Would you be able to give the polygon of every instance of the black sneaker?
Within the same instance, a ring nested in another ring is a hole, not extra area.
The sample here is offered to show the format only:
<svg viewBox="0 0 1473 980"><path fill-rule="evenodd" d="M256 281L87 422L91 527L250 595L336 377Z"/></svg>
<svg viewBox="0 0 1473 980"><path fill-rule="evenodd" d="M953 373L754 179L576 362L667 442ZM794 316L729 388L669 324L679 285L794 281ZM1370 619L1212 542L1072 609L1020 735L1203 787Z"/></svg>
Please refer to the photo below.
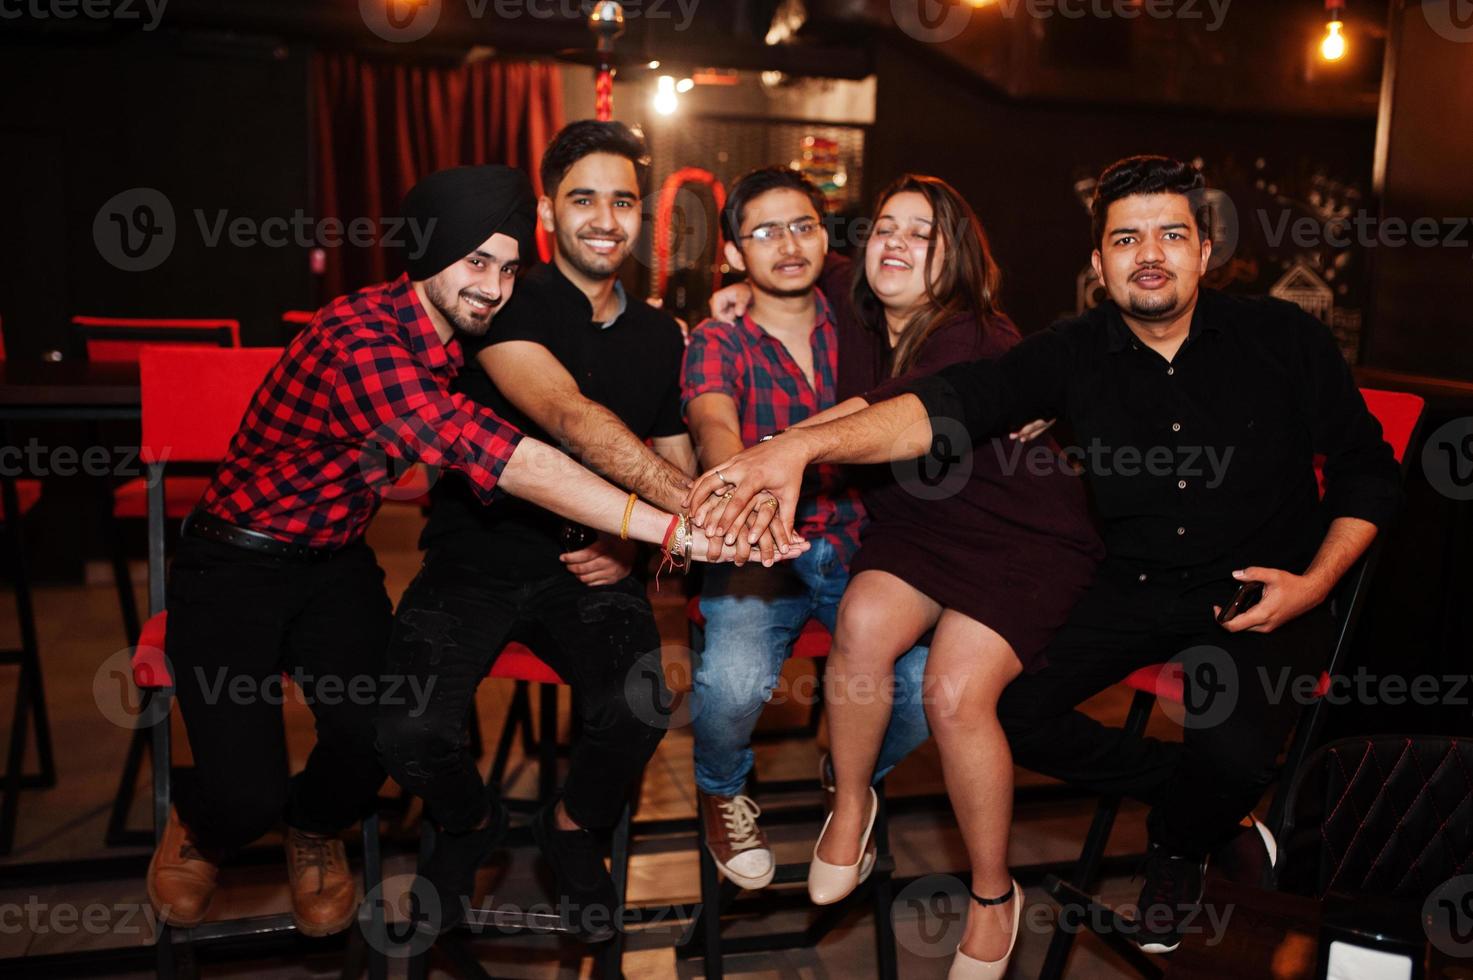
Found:
<svg viewBox="0 0 1473 980"><path fill-rule="evenodd" d="M1181 940L1181 927L1200 905L1203 894L1207 859L1171 855L1160 844L1152 843L1148 849L1144 873L1145 881L1138 900L1135 921L1138 927L1136 942L1144 952L1154 954L1168 953L1176 949Z"/></svg>
<svg viewBox="0 0 1473 980"><path fill-rule="evenodd" d="M565 831L555 826L556 800L538 811L532 822L533 835L552 870L558 894L558 911L565 929L588 942L604 941L614 936L619 902L612 878L604 863L602 851L594 834L584 829Z"/></svg>
<svg viewBox="0 0 1473 980"><path fill-rule="evenodd" d="M473 896L476 872L487 860L505 835L508 823L508 813L498 799L491 799L487 827L459 833L436 830L433 850L418 869L420 880L439 901L439 932L448 930L463 922Z"/></svg>

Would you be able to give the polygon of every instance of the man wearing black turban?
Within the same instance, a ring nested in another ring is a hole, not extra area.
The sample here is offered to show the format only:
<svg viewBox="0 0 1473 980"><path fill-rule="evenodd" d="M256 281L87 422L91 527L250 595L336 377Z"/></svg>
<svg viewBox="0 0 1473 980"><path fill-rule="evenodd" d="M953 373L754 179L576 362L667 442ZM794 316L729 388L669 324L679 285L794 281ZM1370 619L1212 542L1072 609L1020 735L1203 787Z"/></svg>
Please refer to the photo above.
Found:
<svg viewBox="0 0 1473 980"><path fill-rule="evenodd" d="M682 519L635 501L546 444L524 436L493 412L448 388L463 363L459 337L482 335L515 286L518 264L532 250L533 202L526 176L506 166L477 166L435 172L416 185L403 204L423 246L400 277L338 298L320 310L260 385L221 465L183 530L167 586L168 623L166 648L195 763L190 778L179 780L174 809L149 867L148 893L163 922L187 928L205 919L222 859L284 821L294 916L301 932L315 937L343 930L356 915L356 891L339 833L372 813L385 774L375 747L374 723L392 618L382 572L363 536L383 497L396 492L394 472L424 463L431 477L452 470L486 504L505 491L589 526L704 557L705 539ZM301 774L288 778L280 704L282 673L290 675L315 715L317 742ZM401 691L396 696L429 701L432 689Z"/></svg>

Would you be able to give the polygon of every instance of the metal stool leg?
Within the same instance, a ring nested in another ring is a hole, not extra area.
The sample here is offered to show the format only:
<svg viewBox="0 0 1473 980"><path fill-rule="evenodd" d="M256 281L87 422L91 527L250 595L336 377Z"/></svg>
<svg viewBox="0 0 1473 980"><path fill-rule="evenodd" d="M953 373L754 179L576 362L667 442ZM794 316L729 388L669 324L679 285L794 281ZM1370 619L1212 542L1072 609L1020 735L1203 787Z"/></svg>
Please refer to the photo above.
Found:
<svg viewBox="0 0 1473 980"><path fill-rule="evenodd" d="M632 807L627 804L613 832L611 840L611 865L610 870L619 904L616 914L615 924L616 930L614 937L607 941L599 956L602 975L605 980L615 980L622 977L622 963L625 941L625 933L623 927L623 910L627 900L628 868Z"/></svg>
<svg viewBox="0 0 1473 980"><path fill-rule="evenodd" d="M552 801L556 794L558 782L558 743L558 686L553 684L539 684L540 735L538 745L539 764L538 783L538 800L544 805Z"/></svg>

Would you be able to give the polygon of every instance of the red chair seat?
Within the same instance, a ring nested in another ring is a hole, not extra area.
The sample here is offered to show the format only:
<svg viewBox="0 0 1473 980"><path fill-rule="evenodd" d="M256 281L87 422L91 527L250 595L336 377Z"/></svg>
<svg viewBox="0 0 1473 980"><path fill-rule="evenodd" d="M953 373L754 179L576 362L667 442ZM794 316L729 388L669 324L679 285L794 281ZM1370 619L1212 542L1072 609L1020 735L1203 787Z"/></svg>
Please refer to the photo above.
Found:
<svg viewBox="0 0 1473 980"><path fill-rule="evenodd" d="M171 519L181 519L188 516L198 503L208 486L211 478L203 476L177 476L164 481L166 516ZM143 478L136 478L127 481L114 491L114 513L117 518L146 518L147 496L147 481Z"/></svg>
<svg viewBox="0 0 1473 980"><path fill-rule="evenodd" d="M490 677L553 684L565 684L558 674L527 647L521 643L513 642L506 645L495 661L489 674Z"/></svg>
<svg viewBox="0 0 1473 980"><path fill-rule="evenodd" d="M143 624L138 644L130 660L135 684L141 689L167 687L172 685L172 679L164 652L166 631L167 611L152 616Z"/></svg>
<svg viewBox="0 0 1473 980"><path fill-rule="evenodd" d="M1125 679L1124 684L1132 689L1154 695L1159 699L1167 699L1177 703L1183 703L1183 687L1181 665L1173 662L1144 667L1135 671ZM1327 672L1322 672L1313 695L1316 698L1324 697L1329 690L1331 678Z"/></svg>
<svg viewBox="0 0 1473 980"><path fill-rule="evenodd" d="M42 490L41 481L33 479L19 479L15 481L18 504L22 516L29 512L39 500ZM0 499L0 522L6 518L3 499Z"/></svg>
<svg viewBox="0 0 1473 980"><path fill-rule="evenodd" d="M794 645L793 656L801 658L814 658L827 656L830 650L832 639L826 627L816 619L810 619L804 626ZM705 627L705 619L700 609L699 596L691 597L687 604L687 613L689 621L700 627Z"/></svg>

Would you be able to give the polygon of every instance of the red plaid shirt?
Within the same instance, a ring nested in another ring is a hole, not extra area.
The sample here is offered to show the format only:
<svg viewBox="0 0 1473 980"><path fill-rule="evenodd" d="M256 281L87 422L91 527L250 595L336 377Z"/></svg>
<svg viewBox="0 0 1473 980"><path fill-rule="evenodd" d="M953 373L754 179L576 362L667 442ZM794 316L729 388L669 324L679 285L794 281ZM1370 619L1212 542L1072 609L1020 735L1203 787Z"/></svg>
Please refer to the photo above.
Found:
<svg viewBox="0 0 1473 980"><path fill-rule="evenodd" d="M498 477L522 436L490 410L447 389L463 362L459 342L442 343L406 275L337 299L319 311L307 328L295 339L257 391L200 506L226 521L297 544L336 549L360 538L393 480L388 460L396 461L396 470L417 462L461 472L483 502L493 501Z"/></svg>
<svg viewBox="0 0 1473 980"><path fill-rule="evenodd" d="M828 302L821 291L817 291L817 321L810 338L814 369L812 386L783 344L744 315L732 324L709 318L692 330L683 368L682 397L684 406L699 395L713 392L726 394L735 401L741 421L740 437L750 447L764 435L779 431L835 405L838 365L837 331ZM858 489L847 486L839 467L821 463L806 472L794 527L805 538L827 537L845 562L857 549L865 516Z"/></svg>

